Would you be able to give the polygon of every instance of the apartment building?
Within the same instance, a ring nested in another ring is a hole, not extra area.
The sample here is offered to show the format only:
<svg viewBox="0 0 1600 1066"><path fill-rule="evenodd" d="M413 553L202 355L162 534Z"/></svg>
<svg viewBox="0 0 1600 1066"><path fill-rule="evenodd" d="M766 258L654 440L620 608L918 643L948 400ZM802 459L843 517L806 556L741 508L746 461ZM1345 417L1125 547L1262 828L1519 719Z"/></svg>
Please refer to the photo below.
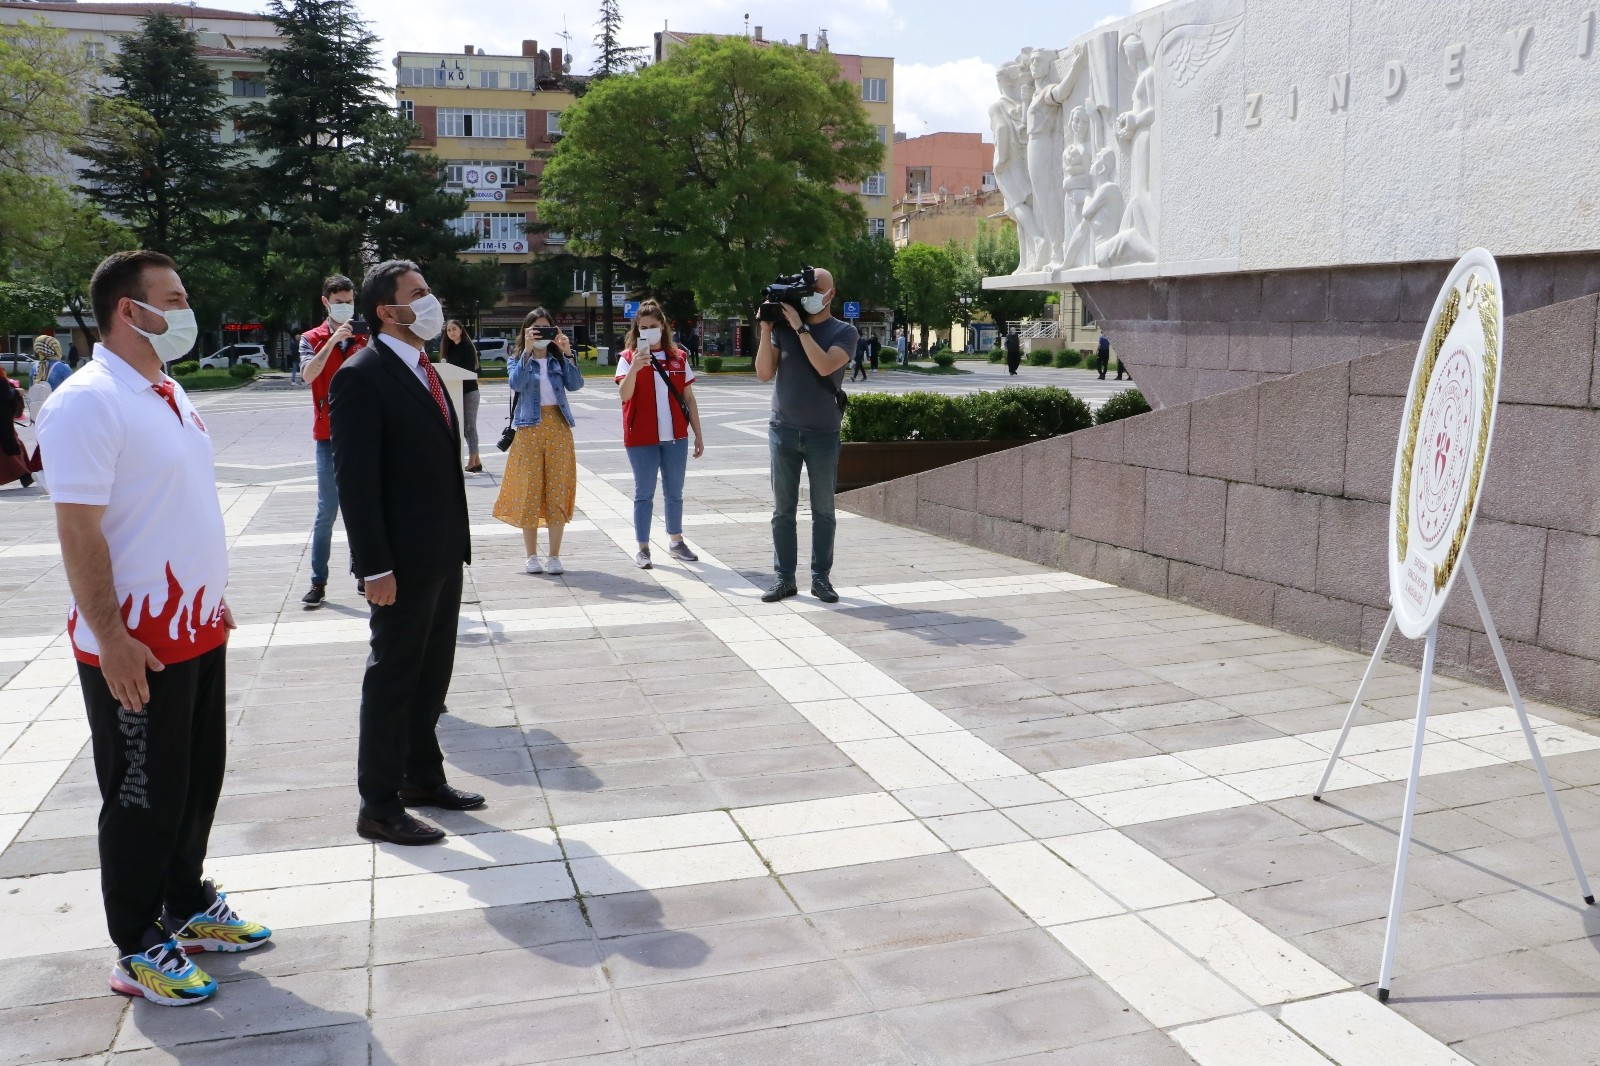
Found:
<svg viewBox="0 0 1600 1066"><path fill-rule="evenodd" d="M868 177L855 191L865 211L868 234L887 237L895 199L888 178L892 173L897 146L894 131L894 58L832 52L840 68L840 78L854 86L885 150L881 171ZM659 62L687 42L704 34L665 30L654 35L654 61ZM831 52L826 32L820 29L814 43L808 33L799 35L798 46L812 51ZM762 26L755 26L749 38L756 45L787 44L792 42L767 40Z"/></svg>
<svg viewBox="0 0 1600 1066"><path fill-rule="evenodd" d="M476 236L476 243L460 254L469 261L495 255L502 269L502 300L479 317L481 333L508 334L534 305L528 289L528 267L542 256L563 252L568 238L561 232L529 232L537 221L538 180L561 134L560 118L575 99L569 59L560 47L542 50L536 40L523 40L519 55L492 55L470 44L455 52L399 52L395 59L397 101L402 114L417 124L422 132L413 149L445 161L447 188L468 195L467 211L451 225L459 232ZM561 324L575 328L583 342L593 335L590 309L598 303L598 293L589 292L589 278L575 277L576 295L557 311Z"/></svg>

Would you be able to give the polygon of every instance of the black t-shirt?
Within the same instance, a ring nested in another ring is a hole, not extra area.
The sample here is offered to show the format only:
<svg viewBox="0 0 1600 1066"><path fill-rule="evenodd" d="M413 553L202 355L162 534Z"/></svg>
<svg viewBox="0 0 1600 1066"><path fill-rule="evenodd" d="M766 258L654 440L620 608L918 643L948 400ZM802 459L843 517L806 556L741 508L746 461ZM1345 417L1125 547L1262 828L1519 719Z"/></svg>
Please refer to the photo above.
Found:
<svg viewBox="0 0 1600 1066"><path fill-rule="evenodd" d="M453 344L446 338L442 345L441 353L446 361L461 369L476 373L481 373L481 365L476 348L470 339L465 339L458 344ZM463 394L477 391L479 387L476 379L462 382Z"/></svg>

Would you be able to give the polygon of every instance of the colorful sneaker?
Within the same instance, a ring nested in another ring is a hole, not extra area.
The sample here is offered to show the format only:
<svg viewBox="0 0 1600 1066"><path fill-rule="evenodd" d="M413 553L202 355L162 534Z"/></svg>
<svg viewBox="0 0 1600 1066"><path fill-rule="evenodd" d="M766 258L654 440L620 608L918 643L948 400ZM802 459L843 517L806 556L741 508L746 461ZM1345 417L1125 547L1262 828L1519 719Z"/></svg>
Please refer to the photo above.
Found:
<svg viewBox="0 0 1600 1066"><path fill-rule="evenodd" d="M167 1006L185 1006L201 1002L211 997L217 990L216 982L192 962L175 938L153 946L144 952L120 958L114 966L108 983L112 991L129 996L140 996L156 1004Z"/></svg>
<svg viewBox="0 0 1600 1066"><path fill-rule="evenodd" d="M188 954L203 951L224 952L244 952L263 946L271 937L271 930L259 924L240 918L226 902L226 895L219 891L215 902L207 909L190 917L174 934L174 939Z"/></svg>

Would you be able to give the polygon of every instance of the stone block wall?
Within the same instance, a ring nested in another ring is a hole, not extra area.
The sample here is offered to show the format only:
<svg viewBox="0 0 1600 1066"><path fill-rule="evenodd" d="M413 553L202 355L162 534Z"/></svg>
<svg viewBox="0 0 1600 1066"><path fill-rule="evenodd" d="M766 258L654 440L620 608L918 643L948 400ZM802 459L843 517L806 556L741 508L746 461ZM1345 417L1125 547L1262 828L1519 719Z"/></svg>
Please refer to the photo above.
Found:
<svg viewBox="0 0 1600 1066"><path fill-rule="evenodd" d="M1163 408L1368 355L1400 342L1415 343L1452 263L1442 262L1084 283L1077 287L1153 406ZM1515 314L1600 291L1600 254L1578 253L1499 259L1508 313Z"/></svg>
<svg viewBox="0 0 1600 1066"><path fill-rule="evenodd" d="M1337 363L840 496L848 510L1213 609L1233 616L1351 648L1371 650L1388 614L1386 535L1394 453L1416 346L1404 343L1356 360ZM1576 708L1600 712L1600 304L1592 295L1515 315L1507 320L1505 370L1494 446L1470 548L1520 685L1531 694ZM1448 672L1498 684L1494 661L1464 583L1459 583L1442 618L1440 664ZM1389 655L1420 662L1420 644L1397 639Z"/></svg>

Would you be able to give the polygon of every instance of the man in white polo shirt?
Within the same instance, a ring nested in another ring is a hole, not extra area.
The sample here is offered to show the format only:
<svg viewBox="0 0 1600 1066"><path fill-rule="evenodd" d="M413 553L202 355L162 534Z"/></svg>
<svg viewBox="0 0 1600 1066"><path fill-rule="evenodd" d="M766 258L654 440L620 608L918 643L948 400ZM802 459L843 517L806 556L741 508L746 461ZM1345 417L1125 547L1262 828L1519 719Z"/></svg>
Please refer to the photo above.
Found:
<svg viewBox="0 0 1600 1066"><path fill-rule="evenodd" d="M187 1005L209 998L218 986L187 957L191 951L246 951L267 943L271 931L237 917L202 869L225 768L226 633L235 626L224 599L228 575L227 543L215 483L212 445L203 420L162 366L188 353L197 335L193 311L172 260L157 252L118 252L100 263L90 283L90 299L105 342L95 346L92 362L64 382L39 413L38 436L51 464L51 487L64 563L73 595L67 626L78 665L102 803L99 819L101 881L108 928L119 955L109 980L112 990L167 1005Z"/></svg>

